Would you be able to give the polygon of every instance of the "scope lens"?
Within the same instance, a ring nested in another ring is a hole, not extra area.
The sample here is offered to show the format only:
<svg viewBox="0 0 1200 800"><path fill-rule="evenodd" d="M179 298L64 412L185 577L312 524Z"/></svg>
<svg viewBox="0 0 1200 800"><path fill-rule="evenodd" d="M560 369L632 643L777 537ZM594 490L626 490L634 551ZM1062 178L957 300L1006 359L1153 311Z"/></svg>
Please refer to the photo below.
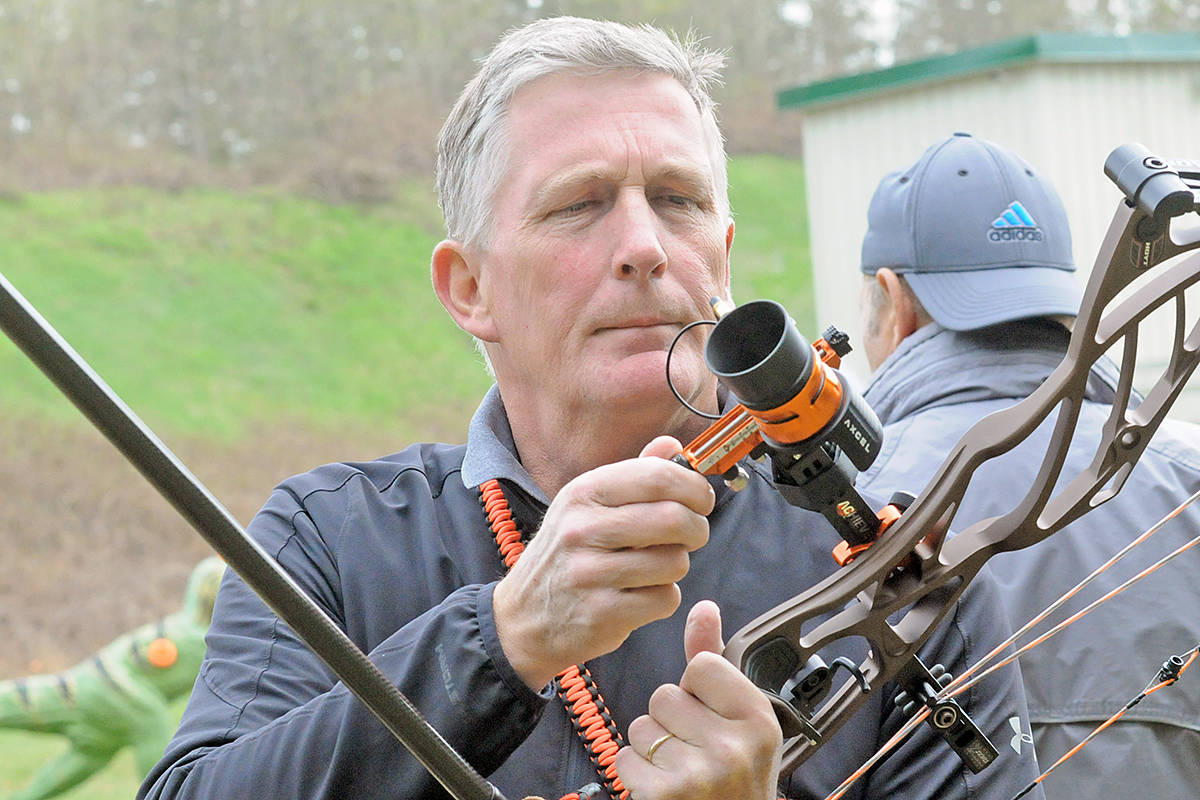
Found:
<svg viewBox="0 0 1200 800"><path fill-rule="evenodd" d="M758 300L739 306L719 321L710 336L705 349L705 359L709 368L747 407L758 410L774 409L788 402L802 389L812 370L813 348L799 333L782 306L770 300Z"/></svg>

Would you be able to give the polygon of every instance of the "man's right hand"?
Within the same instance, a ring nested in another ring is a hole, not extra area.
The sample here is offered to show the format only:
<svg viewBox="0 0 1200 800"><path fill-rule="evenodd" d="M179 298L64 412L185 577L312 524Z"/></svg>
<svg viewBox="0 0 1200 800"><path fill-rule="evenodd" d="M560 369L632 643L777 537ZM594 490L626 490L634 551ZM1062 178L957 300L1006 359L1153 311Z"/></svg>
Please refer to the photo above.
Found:
<svg viewBox="0 0 1200 800"><path fill-rule="evenodd" d="M705 477L668 460L682 449L678 440L661 436L645 446L639 458L609 464L580 475L562 488L551 504L541 526L514 567L495 589L494 612L498 635L506 656L527 685L538 691L563 669L617 649L634 629L672 614L681 602L677 582L689 571L689 553L708 542L708 515L716 498Z"/></svg>

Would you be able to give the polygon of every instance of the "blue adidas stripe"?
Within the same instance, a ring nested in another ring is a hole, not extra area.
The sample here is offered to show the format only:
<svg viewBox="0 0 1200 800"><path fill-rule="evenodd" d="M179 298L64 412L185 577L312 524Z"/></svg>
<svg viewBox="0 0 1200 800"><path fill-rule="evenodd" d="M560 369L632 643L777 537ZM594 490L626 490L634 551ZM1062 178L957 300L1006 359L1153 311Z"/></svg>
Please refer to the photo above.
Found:
<svg viewBox="0 0 1200 800"><path fill-rule="evenodd" d="M1019 201L1013 201L1001 216L994 220L992 224L993 228L1016 227L1036 227L1036 223L1028 212Z"/></svg>
<svg viewBox="0 0 1200 800"><path fill-rule="evenodd" d="M1035 227L1036 225L1033 219L1019 201L1014 201L1009 207L1021 220L1026 226Z"/></svg>

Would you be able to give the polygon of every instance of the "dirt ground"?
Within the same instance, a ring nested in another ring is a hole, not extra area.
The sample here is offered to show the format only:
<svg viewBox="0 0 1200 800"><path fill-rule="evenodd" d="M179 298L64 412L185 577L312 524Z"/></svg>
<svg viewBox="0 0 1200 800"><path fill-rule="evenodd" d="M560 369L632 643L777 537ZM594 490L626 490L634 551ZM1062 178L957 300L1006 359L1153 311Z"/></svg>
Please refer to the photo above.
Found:
<svg viewBox="0 0 1200 800"><path fill-rule="evenodd" d="M213 550L100 434L82 420L76 425L54 425L0 415L0 679L69 667L122 633L177 609L191 566ZM258 432L251 441L228 447L163 438L175 453L244 526L279 481L288 476L334 460L367 460L402 448L408 441L389 442L382 436L314 434L281 426L276 430ZM436 439L461 441L461 432L444 430Z"/></svg>

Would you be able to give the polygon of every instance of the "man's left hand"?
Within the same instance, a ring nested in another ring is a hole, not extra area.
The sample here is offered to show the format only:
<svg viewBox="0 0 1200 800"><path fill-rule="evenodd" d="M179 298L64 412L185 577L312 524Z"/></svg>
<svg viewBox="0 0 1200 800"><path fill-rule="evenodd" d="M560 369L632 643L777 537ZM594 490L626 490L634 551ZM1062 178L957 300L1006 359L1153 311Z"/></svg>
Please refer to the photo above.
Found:
<svg viewBox="0 0 1200 800"><path fill-rule="evenodd" d="M767 697L721 654L723 647L719 609L712 601L702 601L691 608L685 628L684 645L688 664L678 685L668 684L659 687L650 698L648 713L634 720L629 727L627 746L615 758L620 778L636 800L700 800L704 798L772 800L777 797L776 786L782 751L782 734Z"/></svg>

